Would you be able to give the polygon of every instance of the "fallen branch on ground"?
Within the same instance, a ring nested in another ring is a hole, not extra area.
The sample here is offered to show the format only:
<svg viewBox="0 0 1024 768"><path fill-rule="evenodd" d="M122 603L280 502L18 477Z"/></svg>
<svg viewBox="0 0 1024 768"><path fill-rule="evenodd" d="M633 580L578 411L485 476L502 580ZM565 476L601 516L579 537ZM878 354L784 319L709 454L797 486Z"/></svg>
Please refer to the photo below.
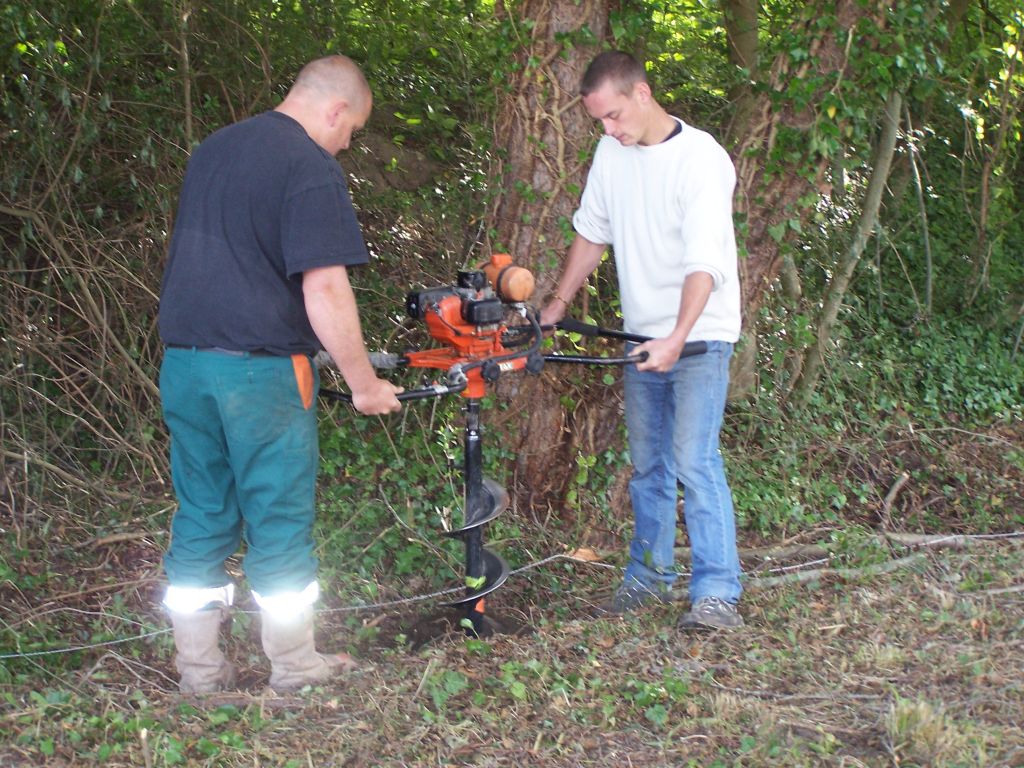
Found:
<svg viewBox="0 0 1024 768"><path fill-rule="evenodd" d="M851 580L888 573L925 558L924 552L917 552L905 557L860 568L825 568L800 571L778 576L770 577L752 578L746 582L746 589L762 589L786 584L803 583L820 580L827 577L834 577Z"/></svg>
<svg viewBox="0 0 1024 768"><path fill-rule="evenodd" d="M911 549L920 548L961 548L977 543L978 539L967 535L951 534L920 534L901 532L885 532L869 538L874 538ZM756 559L777 561L794 559L800 557L811 558L828 557L835 554L834 547L827 544L799 544L779 547L765 547L743 548L739 550L740 557L745 560ZM689 559L691 552L689 547L680 547L675 549L675 556L680 559Z"/></svg>

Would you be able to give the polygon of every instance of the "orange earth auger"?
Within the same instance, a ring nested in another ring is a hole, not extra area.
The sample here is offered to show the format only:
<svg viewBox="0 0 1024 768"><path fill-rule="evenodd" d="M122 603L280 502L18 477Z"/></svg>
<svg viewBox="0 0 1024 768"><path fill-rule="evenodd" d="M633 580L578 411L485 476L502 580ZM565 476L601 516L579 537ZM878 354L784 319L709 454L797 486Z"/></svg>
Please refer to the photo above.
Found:
<svg viewBox="0 0 1024 768"><path fill-rule="evenodd" d="M539 373L545 362L609 365L637 363L646 358L646 353L621 357L597 357L540 353L543 332L537 311L526 303L534 290L534 277L527 269L513 265L509 254L494 254L481 270L459 271L457 285L414 290L406 296L406 311L411 318L425 322L428 332L442 347L396 354L371 353L371 362L378 368L410 367L445 371L445 381L401 393L396 397L404 401L459 394L466 398L463 466L464 509L462 526L446 535L465 541L465 594L447 605L465 610L465 628L480 637L492 633L485 611L485 597L500 587L509 577L509 566L499 555L483 546L483 527L501 514L510 504L506 489L483 474L480 403L488 384L494 383L502 374L525 369L528 373ZM557 325L557 329L635 342L647 341L647 337L599 328L568 318ZM349 394L321 388L321 397L351 403ZM706 352L704 342L687 343L682 357ZM526 321L509 325L508 318L517 316Z"/></svg>

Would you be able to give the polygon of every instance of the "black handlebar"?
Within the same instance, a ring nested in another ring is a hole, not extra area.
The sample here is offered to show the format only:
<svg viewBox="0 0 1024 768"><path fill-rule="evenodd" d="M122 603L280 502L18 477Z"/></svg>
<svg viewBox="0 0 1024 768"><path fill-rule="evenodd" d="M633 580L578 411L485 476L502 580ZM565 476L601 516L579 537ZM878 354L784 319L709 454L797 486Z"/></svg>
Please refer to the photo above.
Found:
<svg viewBox="0 0 1024 768"><path fill-rule="evenodd" d="M430 386L406 391L396 394L396 399L401 402L433 398L461 392L468 386L468 380L461 369L457 367L450 370L448 374L449 383L445 384L435 383ZM352 404L353 400L351 393L321 388L319 394L323 397L330 400Z"/></svg>
<svg viewBox="0 0 1024 768"><path fill-rule="evenodd" d="M431 386L403 392L395 396L401 402L433 398L461 392L469 385L464 373L470 368L480 366L484 361L457 366L448 372L449 384L436 383ZM651 337L610 329L584 323L574 318L568 317L555 324L554 328L587 336L598 336L640 343L651 340ZM600 357L580 355L548 354L542 356L545 362L596 365L627 365L645 361L649 357L645 351L640 353L618 357ZM375 368L390 368L401 367L405 360L400 356L373 352L371 359ZM511 359L536 351L540 341L542 328L536 323L536 318L531 316L531 328L525 326L521 328L534 332L531 347L526 353L515 352L498 359ZM679 358L707 353L707 343L703 341L686 342ZM319 392L320 396L330 400L352 404L352 394L323 388Z"/></svg>
<svg viewBox="0 0 1024 768"><path fill-rule="evenodd" d="M578 333L587 336L598 336L640 343L651 340L651 337L605 328L590 324L584 323L572 317L567 317L555 324L555 328L565 331Z"/></svg>
<svg viewBox="0 0 1024 768"><path fill-rule="evenodd" d="M599 357L575 355L549 354L544 356L545 362L564 363L572 363L594 365L622 365L643 362L649 357L647 352L620 357ZM704 340L686 343L679 359L707 353L707 344Z"/></svg>
<svg viewBox="0 0 1024 768"><path fill-rule="evenodd" d="M572 317L567 317L555 324L555 329L577 333L587 336L612 338L635 343L650 341L652 337L615 330L584 323ZM646 352L641 353L618 358L602 358L572 355L545 355L545 361L591 364L627 364L645 361L648 356ZM679 358L684 358L707 353L707 343L703 341L686 342Z"/></svg>
<svg viewBox="0 0 1024 768"><path fill-rule="evenodd" d="M647 359L648 354L645 352L639 354L617 357L601 357L580 355L562 354L548 354L543 356L544 362L582 364L593 365L624 365L642 362Z"/></svg>
<svg viewBox="0 0 1024 768"><path fill-rule="evenodd" d="M448 385L436 384L430 387L406 391L396 394L396 399L402 402L439 397L460 392L466 387L466 382L459 385ZM351 393L321 388L319 392L320 396L330 400L352 404L353 398Z"/></svg>

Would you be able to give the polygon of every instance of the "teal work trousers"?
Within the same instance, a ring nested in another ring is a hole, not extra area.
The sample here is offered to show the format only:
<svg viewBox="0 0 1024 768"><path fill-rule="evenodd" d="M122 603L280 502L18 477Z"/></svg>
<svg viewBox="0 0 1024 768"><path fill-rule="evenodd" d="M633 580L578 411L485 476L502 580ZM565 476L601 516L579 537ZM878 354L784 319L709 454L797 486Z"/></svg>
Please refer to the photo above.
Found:
<svg viewBox="0 0 1024 768"><path fill-rule="evenodd" d="M319 452L315 401L320 379L308 356L279 357L186 348L167 348L161 368L160 385L164 417L170 432L171 475L179 506L172 521L172 539L163 561L170 584L190 588L220 587L230 582L224 561L238 550L243 536L247 547L242 566L252 589L264 595L301 591L314 581L317 567L312 535L315 507L315 486Z"/></svg>

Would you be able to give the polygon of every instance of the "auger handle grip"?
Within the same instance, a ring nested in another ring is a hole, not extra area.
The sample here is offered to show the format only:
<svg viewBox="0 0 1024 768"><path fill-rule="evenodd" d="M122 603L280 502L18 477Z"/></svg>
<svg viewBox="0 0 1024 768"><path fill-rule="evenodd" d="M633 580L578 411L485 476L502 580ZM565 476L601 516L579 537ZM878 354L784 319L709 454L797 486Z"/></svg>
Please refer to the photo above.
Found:
<svg viewBox="0 0 1024 768"><path fill-rule="evenodd" d="M457 393L465 389L466 383L452 385L438 384L428 387L406 391L396 394L396 398L401 402L434 398ZM329 400L351 404L353 400L351 393L321 388L318 394Z"/></svg>

